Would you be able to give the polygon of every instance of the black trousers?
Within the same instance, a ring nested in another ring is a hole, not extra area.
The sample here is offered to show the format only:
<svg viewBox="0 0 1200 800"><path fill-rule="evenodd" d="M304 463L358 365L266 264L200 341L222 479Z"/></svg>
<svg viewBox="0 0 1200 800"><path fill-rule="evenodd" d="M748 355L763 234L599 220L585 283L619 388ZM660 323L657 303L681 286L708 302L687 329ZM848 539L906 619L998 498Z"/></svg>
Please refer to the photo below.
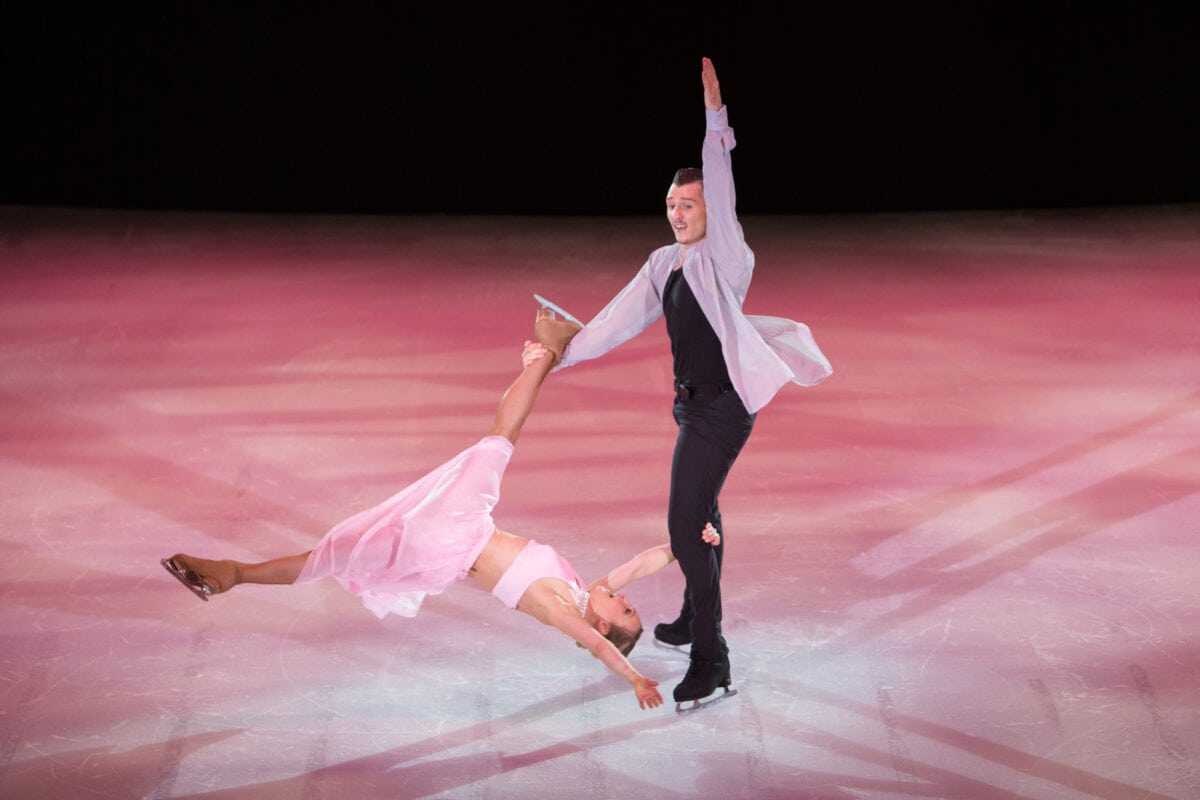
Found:
<svg viewBox="0 0 1200 800"><path fill-rule="evenodd" d="M726 656L728 649L721 633L721 606L720 581L725 539L718 502L719 493L733 464L750 435L756 415L749 413L735 391L727 391L722 394L676 399L673 411L679 430L672 465L668 518L671 547L685 578L686 586L681 619L691 619L692 657L718 661ZM721 535L721 544L715 547L703 541L700 534L709 521Z"/></svg>

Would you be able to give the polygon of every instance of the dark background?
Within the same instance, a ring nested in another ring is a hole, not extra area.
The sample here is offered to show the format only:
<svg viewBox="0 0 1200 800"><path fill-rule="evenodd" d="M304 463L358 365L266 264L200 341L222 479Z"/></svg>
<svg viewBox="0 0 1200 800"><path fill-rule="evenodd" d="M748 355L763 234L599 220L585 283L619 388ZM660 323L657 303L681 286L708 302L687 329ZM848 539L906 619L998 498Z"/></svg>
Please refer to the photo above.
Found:
<svg viewBox="0 0 1200 800"><path fill-rule="evenodd" d="M1191 3L840 4L836 10L809 11L804 4L658 3L547 7L466 3L156 3L117 5L97 3L10 6L6 28L4 204L306 212L657 213L674 168L697 163L704 124L699 65L702 54L714 58L739 144L735 157L741 212L793 213L1133 205L1200 201L1200 117L1196 104L1200 33Z"/></svg>

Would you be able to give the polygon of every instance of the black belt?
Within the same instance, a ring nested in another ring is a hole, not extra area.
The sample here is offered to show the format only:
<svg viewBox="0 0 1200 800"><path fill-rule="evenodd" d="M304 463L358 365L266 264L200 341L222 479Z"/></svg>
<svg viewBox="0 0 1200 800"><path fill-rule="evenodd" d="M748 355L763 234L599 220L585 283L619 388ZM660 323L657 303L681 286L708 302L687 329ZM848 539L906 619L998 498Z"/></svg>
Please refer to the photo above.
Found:
<svg viewBox="0 0 1200 800"><path fill-rule="evenodd" d="M714 396L722 394L733 389L733 385L729 382L705 384L683 385L676 381L674 385L677 398L686 400L706 396Z"/></svg>

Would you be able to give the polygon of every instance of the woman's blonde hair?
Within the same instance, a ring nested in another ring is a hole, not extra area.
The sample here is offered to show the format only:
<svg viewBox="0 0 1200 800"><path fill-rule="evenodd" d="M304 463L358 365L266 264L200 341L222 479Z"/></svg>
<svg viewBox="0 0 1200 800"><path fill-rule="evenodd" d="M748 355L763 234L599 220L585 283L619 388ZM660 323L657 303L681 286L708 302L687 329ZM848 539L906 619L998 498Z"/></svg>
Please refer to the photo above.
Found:
<svg viewBox="0 0 1200 800"><path fill-rule="evenodd" d="M622 655L628 657L645 629L640 626L637 630L632 632L614 625L610 627L609 632L605 637L609 641L615 646Z"/></svg>
<svg viewBox="0 0 1200 800"><path fill-rule="evenodd" d="M623 656L628 657L642 634L645 627L639 627L637 631L628 631L615 625L610 626L608 634L600 634L616 647ZM587 649L582 643L576 642L577 647Z"/></svg>

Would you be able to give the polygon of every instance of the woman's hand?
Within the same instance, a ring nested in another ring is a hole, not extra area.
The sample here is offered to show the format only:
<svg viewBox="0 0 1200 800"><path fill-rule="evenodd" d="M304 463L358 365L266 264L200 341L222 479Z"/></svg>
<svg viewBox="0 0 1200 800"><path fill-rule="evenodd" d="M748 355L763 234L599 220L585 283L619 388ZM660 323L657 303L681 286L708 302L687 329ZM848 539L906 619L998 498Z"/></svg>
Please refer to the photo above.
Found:
<svg viewBox="0 0 1200 800"><path fill-rule="evenodd" d="M525 340L522 355L522 362L523 368L527 368L532 364L544 357L550 354L550 350L540 343Z"/></svg>
<svg viewBox="0 0 1200 800"><path fill-rule="evenodd" d="M707 543L715 547L720 545L721 537L720 533L715 528L710 521L706 525L702 532L702 539Z"/></svg>
<svg viewBox="0 0 1200 800"><path fill-rule="evenodd" d="M639 701L639 707L643 710L660 706L663 702L662 696L656 687L658 686L658 682L652 679L640 675L634 680L633 685Z"/></svg>

